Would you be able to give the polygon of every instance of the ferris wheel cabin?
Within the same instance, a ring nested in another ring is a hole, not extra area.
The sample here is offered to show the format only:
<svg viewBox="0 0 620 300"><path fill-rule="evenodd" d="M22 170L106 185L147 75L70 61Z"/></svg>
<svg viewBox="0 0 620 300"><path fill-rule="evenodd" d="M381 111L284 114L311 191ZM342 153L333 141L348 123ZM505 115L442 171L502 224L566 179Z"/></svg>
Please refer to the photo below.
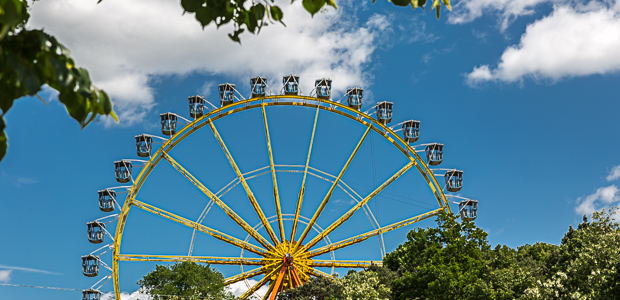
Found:
<svg viewBox="0 0 620 300"><path fill-rule="evenodd" d="M293 75L291 74L287 76L283 76L283 80L284 92L285 95L298 95L300 94L299 83L299 76Z"/></svg>
<svg viewBox="0 0 620 300"><path fill-rule="evenodd" d="M384 101L376 104L375 108L376 112L376 117L379 122L385 125L391 122L392 118L393 103L391 102Z"/></svg>
<svg viewBox="0 0 620 300"><path fill-rule="evenodd" d="M347 105L351 108L355 109L356 110L360 110L362 106L363 94L363 88L358 87L354 87L352 88L348 88L347 91Z"/></svg>
<svg viewBox="0 0 620 300"><path fill-rule="evenodd" d="M175 114L170 112L166 112L168 113L160 114L161 126L162 134L164 135L171 136L175 134L178 120L178 116Z"/></svg>
<svg viewBox="0 0 620 300"><path fill-rule="evenodd" d="M136 147L137 155L140 157L149 157L151 156L152 144L153 141L152 137L146 134L141 134L143 135L139 135L135 136Z"/></svg>
<svg viewBox="0 0 620 300"><path fill-rule="evenodd" d="M91 255L81 256L82 260L83 274L88 277L95 277L98 275L99 267L99 261L98 257Z"/></svg>
<svg viewBox="0 0 620 300"><path fill-rule="evenodd" d="M190 116L193 118L198 118L204 115L206 101L205 101L204 97L197 95L193 96L188 97L189 107Z"/></svg>
<svg viewBox="0 0 620 300"><path fill-rule="evenodd" d="M132 162L126 160L122 160L120 161L116 161L114 162L115 170L115 174L117 182L122 183L126 183L131 181Z"/></svg>
<svg viewBox="0 0 620 300"><path fill-rule="evenodd" d="M222 107L233 103L234 101L234 96L235 86L234 84L224 83L226 84L222 84L218 85L219 96L220 98L220 103Z"/></svg>
<svg viewBox="0 0 620 300"><path fill-rule="evenodd" d="M462 219L465 220L472 221L476 219L477 217L477 207L478 201L476 200L466 199L468 200L464 200L459 203L459 211Z"/></svg>
<svg viewBox="0 0 620 300"><path fill-rule="evenodd" d="M114 211L115 207L114 201L116 197L116 192L112 190L107 189L98 191L98 193L99 207L102 212L110 212Z"/></svg>
<svg viewBox="0 0 620 300"><path fill-rule="evenodd" d="M87 225L88 238L89 242L90 242L94 244L99 244L103 242L105 234L104 230L106 225L102 223L97 221L93 221L95 222L88 222Z"/></svg>
<svg viewBox="0 0 620 300"><path fill-rule="evenodd" d="M412 120L408 120L410 121L406 121L402 124L403 138L405 142L410 143L416 142L419 138L419 133L420 121Z"/></svg>
<svg viewBox="0 0 620 300"><path fill-rule="evenodd" d="M90 289L86 290L82 290L82 300L100 300L101 298L102 293L100 291L93 289Z"/></svg>
<svg viewBox="0 0 620 300"><path fill-rule="evenodd" d="M443 159L443 149L444 145L442 144L437 143L433 143L426 146L425 150L427 161L428 164L434 166L441 164L441 163Z"/></svg>
<svg viewBox="0 0 620 300"><path fill-rule="evenodd" d="M266 77L256 76L258 77L253 77L250 79L251 93L251 98L258 97L264 97L266 93L266 83L267 79Z"/></svg>
<svg viewBox="0 0 620 300"><path fill-rule="evenodd" d="M317 79L315 82L315 87L317 98L328 100L332 99L331 98L331 94L332 80L328 78L323 78L321 79Z"/></svg>
<svg viewBox="0 0 620 300"><path fill-rule="evenodd" d="M464 171L458 170L450 170L445 173L444 178L445 176L446 189L450 192L457 192L462 188L463 172Z"/></svg>

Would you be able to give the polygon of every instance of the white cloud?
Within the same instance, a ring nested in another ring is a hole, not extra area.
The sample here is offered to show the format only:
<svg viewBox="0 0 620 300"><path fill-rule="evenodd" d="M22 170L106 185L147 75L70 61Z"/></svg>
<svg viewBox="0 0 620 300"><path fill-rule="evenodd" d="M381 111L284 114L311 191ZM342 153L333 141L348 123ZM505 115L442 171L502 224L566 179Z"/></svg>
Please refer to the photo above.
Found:
<svg viewBox="0 0 620 300"><path fill-rule="evenodd" d="M121 299L122 300L151 300L151 298L146 294L141 293L137 291L130 294L128 293L121 293L120 297ZM109 293L102 294L101 299L102 300L113 300L115 295L111 292L107 292Z"/></svg>
<svg viewBox="0 0 620 300"><path fill-rule="evenodd" d="M212 25L203 30L192 14L183 14L179 1L159 0L106 0L97 5L95 0L49 0L36 2L32 7L30 28L42 28L54 35L71 50L77 64L85 67L90 71L95 84L109 92L124 123L138 122L157 104L151 81L160 75L183 75L194 72L232 76L239 79L238 86L241 91L249 90L249 76L259 74L268 76L273 90L279 90L281 78L284 74L295 73L301 76L302 89L307 94L312 88L314 78L329 77L334 79L334 93L341 93L349 86L370 84L372 77L364 69L377 45L381 33L387 30L389 23L385 16L373 15L363 26L357 26L346 12L348 3L342 3L338 10L329 9L312 17L304 10L299 1L291 5L283 0L284 17L287 27L277 24L271 24L258 35L242 34L242 47L228 39L227 35L232 29L227 25L218 30Z"/></svg>
<svg viewBox="0 0 620 300"><path fill-rule="evenodd" d="M0 282L5 282L5 283L10 281L11 277L12 270L0 270Z"/></svg>
<svg viewBox="0 0 620 300"><path fill-rule="evenodd" d="M618 166L614 166L607 177L606 178L607 181L613 181L619 178L620 178L620 165L616 165Z"/></svg>
<svg viewBox="0 0 620 300"><path fill-rule="evenodd" d="M237 297L238 297L244 294L248 289L247 285L242 281L229 285L230 291ZM268 290L268 286L266 285L262 287L255 293L255 294L259 296L259 298L261 298L266 294ZM248 283L252 286L256 284L258 281L252 279L248 279Z"/></svg>
<svg viewBox="0 0 620 300"><path fill-rule="evenodd" d="M60 273L52 272L38 269L21 267L11 266L4 265L0 265L0 269L5 269L22 271L27 272L40 273L52 275L61 275Z"/></svg>
<svg viewBox="0 0 620 300"><path fill-rule="evenodd" d="M468 83L472 85L487 81L498 81L511 82L520 81L527 76L536 79L557 81L563 78L569 77L611 73L620 70L620 17L617 4L615 8L592 2L590 5L577 8L565 6L557 6L550 15L529 25L518 46L512 46L507 48L502 55L497 68L491 69L487 64L475 68L467 76Z"/></svg>
<svg viewBox="0 0 620 300"><path fill-rule="evenodd" d="M500 15L501 26L502 30L506 29L510 22L519 16L530 15L534 12L533 8L540 4L545 3L567 3L572 1L570 0L469 0L465 1L460 1L455 4L452 12L448 18L448 23L459 24L468 23L480 17L484 14L491 13L496 13Z"/></svg>
<svg viewBox="0 0 620 300"><path fill-rule="evenodd" d="M617 205L620 200L620 191L616 185L610 185L612 186L602 187L598 189L593 194L586 196L588 197L578 199L577 202L580 204L574 209L578 214L582 214L589 215L593 212L599 210L603 208L608 208L613 205Z"/></svg>

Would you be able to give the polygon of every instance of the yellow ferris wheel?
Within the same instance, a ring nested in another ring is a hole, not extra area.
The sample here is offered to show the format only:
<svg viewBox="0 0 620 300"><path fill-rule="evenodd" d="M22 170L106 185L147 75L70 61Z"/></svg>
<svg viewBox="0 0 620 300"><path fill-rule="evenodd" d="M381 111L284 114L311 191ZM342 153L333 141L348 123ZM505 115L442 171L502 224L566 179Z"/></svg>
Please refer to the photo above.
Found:
<svg viewBox="0 0 620 300"><path fill-rule="evenodd" d="M332 80L327 78L318 79L308 97L302 94L298 75L283 76L283 86L279 93L272 93L265 77L254 77L250 79L251 97L247 99L230 83L218 85L220 107L215 106L200 96L188 97L191 120L173 113L160 114L162 134L169 137L144 134L135 137L137 153L143 160L125 159L114 162L116 181L130 185L108 188L98 191L99 209L107 214L120 208L120 212L87 223L88 238L91 243L103 245L106 234L112 242L82 257L83 275L90 277L98 277L100 268L108 269L110 274L105 276L89 289L83 291L83 300L99 300L102 294L100 288L112 280L116 300L120 299L119 272L121 262L176 262L187 261L220 265L233 265L242 267L240 273L225 280L226 285L246 281L249 289L239 298L248 299L264 286L269 286L263 299L275 299L278 293L305 283L313 276L331 276L325 269L344 268L365 268L373 264L381 264L380 260L337 260L334 253L365 241L372 237L379 237L381 256L385 255L383 234L435 216L442 212L451 213L450 203L458 203L458 211L463 219L475 219L477 214L477 201L455 195L446 196L445 192L457 192L462 188L463 171L455 169L440 169L435 167L443 161L443 143L418 144L420 121L408 120L389 127L392 120L393 103L385 101L375 104L368 111L362 112L363 89L358 87L349 88L339 100L332 100L331 90ZM192 230L188 255L122 253L123 234L131 211L137 209L182 225ZM145 182L160 163L170 166L200 191L207 203L199 217L192 219L157 206L141 196ZM202 181L174 158L172 150L188 138L203 128L210 131L234 173L230 181L218 190L213 189L212 184ZM288 107L312 112L313 121L303 163L283 165L275 162L267 111L276 107ZM261 116L269 165L249 171L240 168L218 128L221 120L249 110L256 110ZM370 133L379 137L406 161L384 181L361 195L359 189L353 188L343 178ZM427 186L434 204L417 213L401 212L399 220L382 226L367 204L408 172L420 174L422 185ZM345 152L348 157L344 163L339 162L337 174L326 172L310 164L316 139L318 119L321 114L331 115L354 124L363 131L352 150L333 148ZM225 257L194 255L195 240L201 233L238 249L240 254ZM319 217L327 215L326 210L336 191L343 192L353 199L345 212L323 223L330 224L324 228L318 225ZM374 229L353 233L349 230L332 243L332 234L362 210ZM206 223L207 215L214 205L244 233L245 237L229 233L229 227L219 228ZM243 189L246 211L251 208L259 222L253 226L233 206L242 200L223 197L235 187ZM281 176L286 173L299 175L301 181L296 183L296 197L283 197ZM269 199L260 199L249 182L264 175L269 177ZM307 184L310 177L326 182L329 187L320 197L309 197ZM275 215L267 216L265 212L266 202L272 205ZM107 253L113 260L107 265L100 256ZM291 211L283 211L283 201L290 204ZM115 231L106 229L106 224L116 223ZM142 168L137 177L133 171L137 166ZM119 195L125 193L126 197L122 204ZM302 207L313 213L304 215ZM437 181L437 177L443 177L442 185ZM449 198L459 198L461 202L454 202ZM256 281L253 285L249 284L248 278Z"/></svg>

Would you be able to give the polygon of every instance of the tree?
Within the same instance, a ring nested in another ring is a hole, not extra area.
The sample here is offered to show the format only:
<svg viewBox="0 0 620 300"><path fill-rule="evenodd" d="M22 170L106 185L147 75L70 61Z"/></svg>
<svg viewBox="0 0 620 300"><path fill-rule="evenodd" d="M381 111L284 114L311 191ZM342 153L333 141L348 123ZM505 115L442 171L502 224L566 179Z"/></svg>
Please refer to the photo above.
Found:
<svg viewBox="0 0 620 300"><path fill-rule="evenodd" d="M68 49L51 36L41 30L29 30L24 27L29 19L28 6L26 0L0 0L0 162L6 153L8 145L7 135L4 131L6 127L4 116L10 109L15 101L25 96L39 96L38 93L45 84L59 92L59 101L64 104L70 116L78 122L82 129L100 115L109 115L118 121L116 116L112 109L112 103L108 95L102 90L97 89L92 83L87 70L76 67Z"/></svg>
<svg viewBox="0 0 620 300"><path fill-rule="evenodd" d="M485 259L485 254L490 247L486 238L488 234L469 221L457 222L453 215L443 214L437 217L438 228L418 228L411 231L407 234L407 240L384 258L384 265L391 270L398 272L399 276L392 284L392 295L394 299L491 299L493 294L488 284L489 268Z"/></svg>
<svg viewBox="0 0 620 300"><path fill-rule="evenodd" d="M250 33L259 33L263 26L267 26L269 22L279 22L284 25L283 20L283 13L279 6L274 5L272 0L253 1L249 5L246 0L181 0L181 5L186 12L194 14L196 19L203 28L214 22L218 28L221 26L231 22L234 26L234 32L228 36L234 41L240 43L239 35L247 29ZM323 8L328 5L336 9L337 7L335 0L302 0L302 5L311 15L315 15ZM424 9L428 0L387 0L398 6L404 7L411 6L413 10L419 7ZM451 10L450 0L432 0L431 9L435 9L437 18L439 18L442 5ZM296 1L292 0L291 3Z"/></svg>
<svg viewBox="0 0 620 300"><path fill-rule="evenodd" d="M620 275L619 271L620 263L620 226L613 218L616 208L593 213L590 222L585 215L583 221L575 231L571 226L563 239L556 256L550 262L551 267L546 279L537 281L536 286L528 289L522 299L620 299Z"/></svg>
<svg viewBox="0 0 620 300"><path fill-rule="evenodd" d="M307 282L296 288L287 290L279 294L278 297L281 300L325 300L338 299L338 296L342 294L342 286L337 283L337 279L333 279L325 277L312 277L309 282Z"/></svg>
<svg viewBox="0 0 620 300"><path fill-rule="evenodd" d="M141 290L150 294L156 299L169 299L169 295L177 296L181 299L208 299L215 300L236 298L226 288L224 284L224 278L222 274L208 265L202 265L192 262L180 262L173 265L157 265L156 270L152 271L146 275L137 283L141 288Z"/></svg>

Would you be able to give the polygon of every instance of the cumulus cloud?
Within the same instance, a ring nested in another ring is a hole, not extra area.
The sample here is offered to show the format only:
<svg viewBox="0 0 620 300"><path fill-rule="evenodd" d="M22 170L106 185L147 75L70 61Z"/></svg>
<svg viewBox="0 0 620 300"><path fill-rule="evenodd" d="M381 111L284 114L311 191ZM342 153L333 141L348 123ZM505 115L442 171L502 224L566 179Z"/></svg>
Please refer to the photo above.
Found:
<svg viewBox="0 0 620 300"><path fill-rule="evenodd" d="M613 181L619 178L620 178L620 165L616 165L618 166L614 166L607 177L606 178L607 181Z"/></svg>
<svg viewBox="0 0 620 300"><path fill-rule="evenodd" d="M610 185L612 186L602 187L596 190L594 193L583 198L578 199L577 202L579 203L575 210L578 214L582 214L589 215L593 212L599 210L603 208L608 208L613 205L618 205L618 202L620 202L620 191L616 185Z"/></svg>
<svg viewBox="0 0 620 300"><path fill-rule="evenodd" d="M229 287L231 292L237 297L238 297L244 294L248 289L247 284L246 286L245 282L241 281L242 282L237 282L230 285ZM259 299L263 297L267 293L268 289L268 285L264 285L266 286L261 287L255 294L259 296ZM252 279L248 279L248 283L252 286L259 282L257 281Z"/></svg>
<svg viewBox="0 0 620 300"><path fill-rule="evenodd" d="M121 293L120 296L121 300L151 300L150 296L146 294L141 293L137 291L130 294L131 293ZM101 300L111 300L115 299L113 292L109 292L101 295Z"/></svg>
<svg viewBox="0 0 620 300"><path fill-rule="evenodd" d="M526 77L531 77L535 79L557 81L563 78L569 77L611 73L620 70L620 5L613 7L591 1L590 5L577 7L563 6L556 6L551 14L527 26L526 32L521 38L519 45L511 46L505 50L496 68L492 68L487 65L475 67L471 73L467 74L467 82L471 85L489 81L513 82L522 80Z"/></svg>
<svg viewBox="0 0 620 300"><path fill-rule="evenodd" d="M0 282L5 282L5 283L10 281L11 277L12 270L0 270Z"/></svg>
<svg viewBox="0 0 620 300"><path fill-rule="evenodd" d="M282 1L287 28L277 23L263 29L259 35L242 34L242 46L230 41L226 34L232 30L226 26L218 30L212 25L203 30L192 14L184 14L178 1L158 0L106 0L97 5L97 0L49 0L33 3L29 27L42 28L54 35L70 49L78 65L86 67L90 72L95 84L109 92L122 121L127 124L140 121L156 104L152 81L161 75L184 75L195 71L203 74L232 76L239 79L241 89L248 82L250 76L259 74L270 78L269 83L279 91L281 76L290 73L301 75L302 88L307 94L312 88L314 78L334 77L334 93L342 92L346 87L354 85L368 85L373 77L364 69L377 45L379 36L388 29L389 22L385 16L375 15L361 25L348 16L346 2L337 10L330 9L311 17L298 2L291 5L287 1Z"/></svg>

